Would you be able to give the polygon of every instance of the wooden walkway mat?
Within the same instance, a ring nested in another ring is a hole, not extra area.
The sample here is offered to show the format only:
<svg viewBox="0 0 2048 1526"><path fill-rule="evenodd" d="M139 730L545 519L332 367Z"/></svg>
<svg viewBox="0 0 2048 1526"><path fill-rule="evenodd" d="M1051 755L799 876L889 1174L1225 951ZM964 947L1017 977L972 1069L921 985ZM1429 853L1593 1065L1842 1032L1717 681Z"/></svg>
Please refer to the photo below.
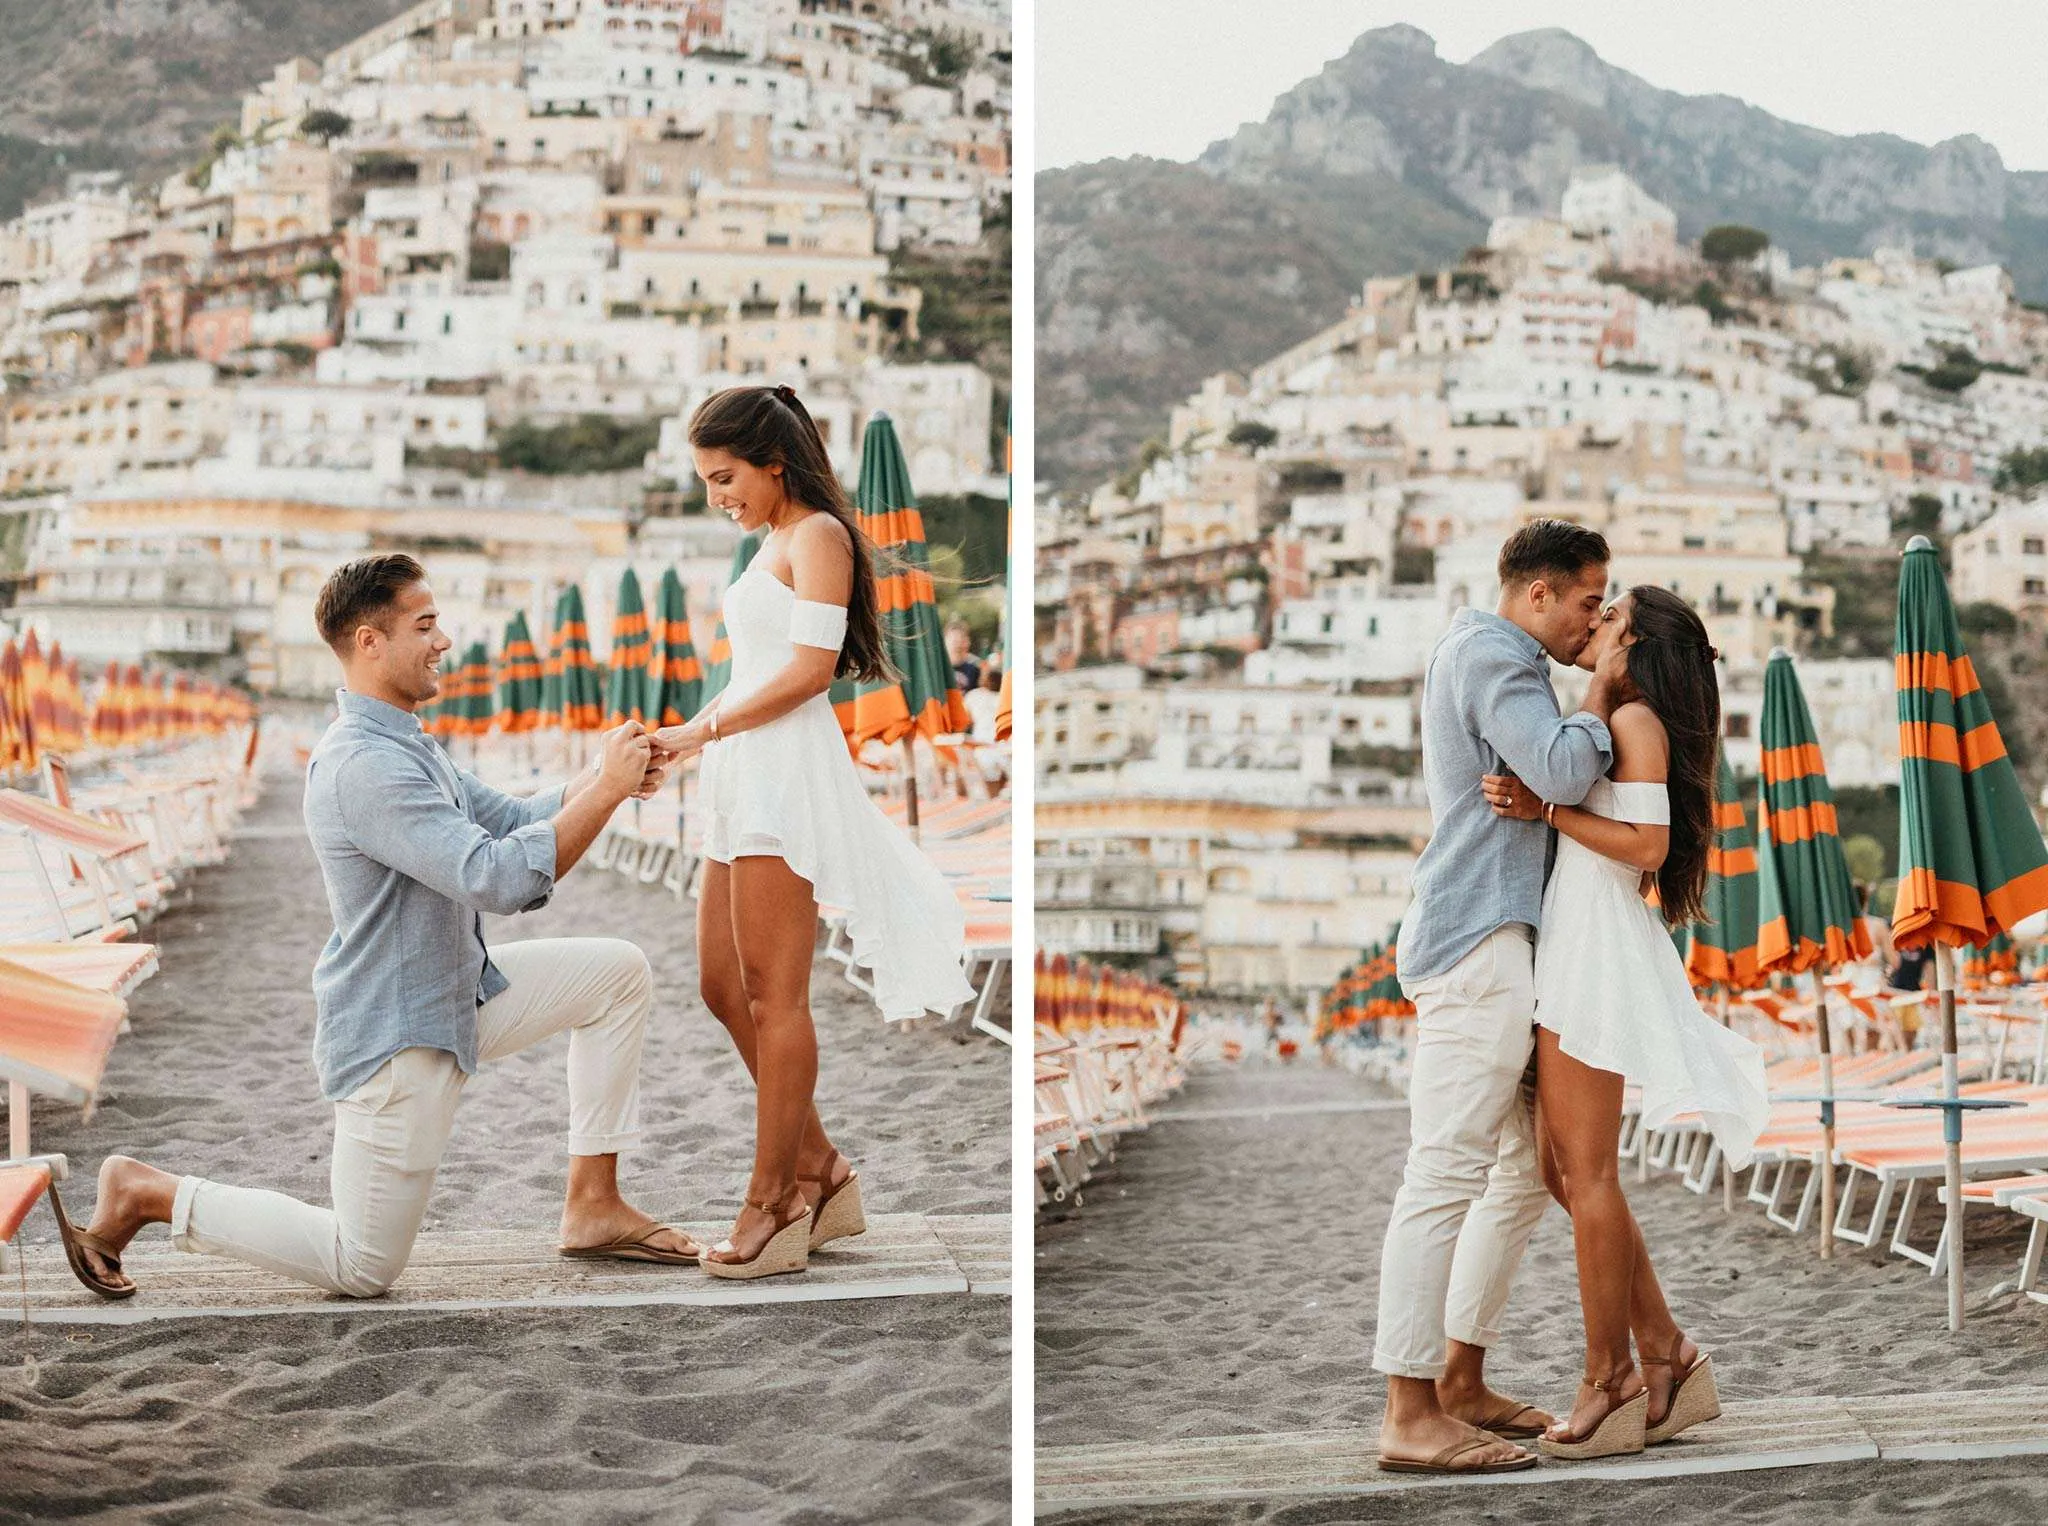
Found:
<svg viewBox="0 0 2048 1526"><path fill-rule="evenodd" d="M817 1254L804 1274L748 1282L715 1279L694 1268L639 1263L567 1261L555 1255L548 1230L425 1232L418 1237L408 1268L395 1287L375 1301L344 1298L223 1258L186 1255L170 1248L160 1229L149 1230L123 1261L142 1291L120 1303L100 1300L76 1283L57 1244L18 1246L26 1268L28 1317L46 1323L127 1323L206 1316L658 1305L720 1306L1008 1291L1009 1216L871 1215L867 1234L835 1243ZM707 1244L725 1234L725 1222L683 1226ZM11 1276L0 1296L0 1320L17 1307L18 1285Z"/></svg>
<svg viewBox="0 0 2048 1526"><path fill-rule="evenodd" d="M2048 1453L2048 1387L1862 1398L1803 1398L1728 1403L1721 1419L1637 1456L1578 1463L1544 1460L1537 1468L1481 1478L1445 1478L1381 1473L1376 1466L1376 1433L1361 1428L1175 1441L1038 1448L1036 1456L1037 1513L1235 1500L1361 1495L1414 1490L1629 1480L1861 1461L1963 1459Z"/></svg>

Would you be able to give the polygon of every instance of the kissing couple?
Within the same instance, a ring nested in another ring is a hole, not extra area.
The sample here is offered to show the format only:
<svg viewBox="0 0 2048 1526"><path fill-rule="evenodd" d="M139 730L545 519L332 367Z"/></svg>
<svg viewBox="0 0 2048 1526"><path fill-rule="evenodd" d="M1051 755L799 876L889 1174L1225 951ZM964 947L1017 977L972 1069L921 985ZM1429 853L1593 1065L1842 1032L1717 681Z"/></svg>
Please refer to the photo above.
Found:
<svg viewBox="0 0 2048 1526"><path fill-rule="evenodd" d="M450 647L422 564L401 552L366 556L334 571L317 599L315 622L344 670L337 714L308 763L304 814L335 924L312 974L318 1015L313 1058L335 1125L329 1209L272 1191L181 1176L118 1154L104 1160L90 1226L73 1226L52 1194L72 1271L103 1298L135 1295L119 1258L143 1225L167 1222L176 1249L233 1258L351 1298L381 1295L406 1268L466 1080L479 1067L567 1031L568 1162L558 1253L565 1257L699 1265L711 1276L742 1279L805 1271L810 1252L865 1231L859 1176L826 1135L813 1102L819 1059L808 994L821 903L839 909L887 1017L949 1012L974 994L961 967L964 915L942 877L865 793L827 697L834 679L887 674L873 559L815 425L791 388L745 387L718 392L693 415L688 436L711 501L763 544L724 599L734 667L725 691L687 724L651 731L632 721L607 731L589 770L528 798L509 797L455 766L416 716L441 690L440 660ZM650 962L636 945L613 938L551 938L487 945L481 917L540 909L626 799L652 797L678 762L700 754L706 864L696 917L700 991L756 1082L754 1171L728 1239L709 1247L627 1202L618 1185L618 1154L639 1142L641 1051L655 995Z"/></svg>
<svg viewBox="0 0 2048 1526"><path fill-rule="evenodd" d="M1713 820L1720 714L1714 652L1699 616L1674 592L1647 584L1608 599L1608 544L1593 529L1542 519L1514 532L1500 551L1497 610L1461 610L1430 656L1423 689L1423 769L1434 824L1397 949L1398 976L1418 1015L1410 1092L1411 1146L1384 1240L1373 1367L1389 1377L1378 1465L1388 1471L1475 1475L1535 1467L1535 1452L1574 1460L1641 1451L1720 1414L1712 1361L1676 1323L1618 1180L1624 1087L1639 1088L1644 1128L1696 1112L1740 1170L1769 1116L1761 1053L1702 1012L1669 931L1701 917ZM1489 1389L1484 1371L1526 1243L1552 1198L1571 1215L1585 1340L1584 1376L1564 1420ZM1581 709L1561 717L1547 662L1592 673Z"/></svg>

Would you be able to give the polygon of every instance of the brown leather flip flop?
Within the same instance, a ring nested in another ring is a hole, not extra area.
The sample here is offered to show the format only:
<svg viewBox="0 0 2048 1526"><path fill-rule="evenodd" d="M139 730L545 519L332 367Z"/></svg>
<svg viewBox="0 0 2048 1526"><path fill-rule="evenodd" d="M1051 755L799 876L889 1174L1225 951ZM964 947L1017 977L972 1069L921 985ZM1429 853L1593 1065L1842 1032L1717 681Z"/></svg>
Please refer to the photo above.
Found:
<svg viewBox="0 0 2048 1526"><path fill-rule="evenodd" d="M95 1273L84 1257L87 1252L97 1255L118 1275L121 1271L121 1256L98 1237L73 1225L64 1210L54 1182L46 1188L51 1208L57 1221L67 1260L78 1280L100 1297L111 1300L125 1299L134 1296L138 1290L134 1283L118 1284L107 1281Z"/></svg>
<svg viewBox="0 0 2048 1526"><path fill-rule="evenodd" d="M1518 1423L1518 1417L1530 1413L1543 1414L1535 1405L1508 1400L1504 1409L1491 1418L1477 1423L1478 1428L1502 1439L1518 1441L1538 1438L1544 1433L1544 1423Z"/></svg>
<svg viewBox="0 0 2048 1526"><path fill-rule="evenodd" d="M687 1252L672 1251L645 1243L658 1234L669 1231L695 1244L685 1231L671 1225L656 1223L648 1226L635 1235L604 1244L586 1247L558 1247L558 1254L565 1259L637 1261L671 1265L694 1265L699 1263L701 1248Z"/></svg>
<svg viewBox="0 0 2048 1526"><path fill-rule="evenodd" d="M1379 1470L1392 1472L1440 1475L1468 1475L1491 1474L1525 1470L1537 1466L1539 1459L1535 1454L1524 1453L1514 1458L1482 1464L1455 1465L1458 1458L1497 1443L1495 1437L1471 1437L1447 1447L1427 1461L1396 1459L1381 1456L1378 1460Z"/></svg>

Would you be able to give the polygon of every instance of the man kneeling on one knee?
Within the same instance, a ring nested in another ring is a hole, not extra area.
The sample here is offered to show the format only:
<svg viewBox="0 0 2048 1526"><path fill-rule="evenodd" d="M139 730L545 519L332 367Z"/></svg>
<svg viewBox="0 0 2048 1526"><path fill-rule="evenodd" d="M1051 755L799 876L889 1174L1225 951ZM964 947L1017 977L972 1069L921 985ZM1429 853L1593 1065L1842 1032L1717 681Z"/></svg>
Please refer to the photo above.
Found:
<svg viewBox="0 0 2048 1526"><path fill-rule="evenodd" d="M315 1207L277 1192L179 1175L117 1155L103 1163L95 1214L87 1231L65 1224L67 1253L82 1282L108 1298L134 1294L118 1258L142 1225L167 1221L177 1249L235 1258L347 1296L378 1296L405 1270L465 1082L477 1068L568 1029L568 1186L560 1224L563 1255L694 1262L697 1245L624 1201L616 1183L617 1152L637 1142L641 1045L652 998L651 969L636 945L608 938L546 939L485 946L481 918L540 908L626 798L650 796L664 782L641 727L630 723L605 734L594 768L525 800L503 794L458 768L423 730L415 712L440 692L440 660L450 648L420 563L399 553L351 561L330 577L316 604L317 626L344 666L337 715L311 756L303 811L336 926L313 971L318 1020L313 1057L335 1120L330 1209Z"/></svg>

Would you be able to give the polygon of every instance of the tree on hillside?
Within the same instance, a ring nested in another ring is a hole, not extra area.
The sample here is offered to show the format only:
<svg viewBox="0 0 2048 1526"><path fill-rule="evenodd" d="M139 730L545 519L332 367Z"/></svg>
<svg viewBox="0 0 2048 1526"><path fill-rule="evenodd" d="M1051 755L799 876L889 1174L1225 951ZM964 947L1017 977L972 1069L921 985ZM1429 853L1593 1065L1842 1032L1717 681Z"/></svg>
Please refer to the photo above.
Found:
<svg viewBox="0 0 2048 1526"><path fill-rule="evenodd" d="M1764 231L1743 225L1725 224L1708 229L1701 239L1701 256L1714 265L1724 265L1746 263L1754 259L1770 246L1770 237Z"/></svg>
<svg viewBox="0 0 2048 1526"><path fill-rule="evenodd" d="M1264 423L1253 420L1243 420L1234 424L1225 436L1229 445L1255 452L1276 443L1279 436L1278 430Z"/></svg>
<svg viewBox="0 0 2048 1526"><path fill-rule="evenodd" d="M300 123L302 133L308 138L329 144L336 138L348 136L352 128L352 119L341 113L324 109L309 110Z"/></svg>
<svg viewBox="0 0 2048 1526"><path fill-rule="evenodd" d="M1994 476L1994 489L1999 492L2029 495L2044 482L2048 482L2048 447L2032 449L2021 449L2010 452L2002 458Z"/></svg>

